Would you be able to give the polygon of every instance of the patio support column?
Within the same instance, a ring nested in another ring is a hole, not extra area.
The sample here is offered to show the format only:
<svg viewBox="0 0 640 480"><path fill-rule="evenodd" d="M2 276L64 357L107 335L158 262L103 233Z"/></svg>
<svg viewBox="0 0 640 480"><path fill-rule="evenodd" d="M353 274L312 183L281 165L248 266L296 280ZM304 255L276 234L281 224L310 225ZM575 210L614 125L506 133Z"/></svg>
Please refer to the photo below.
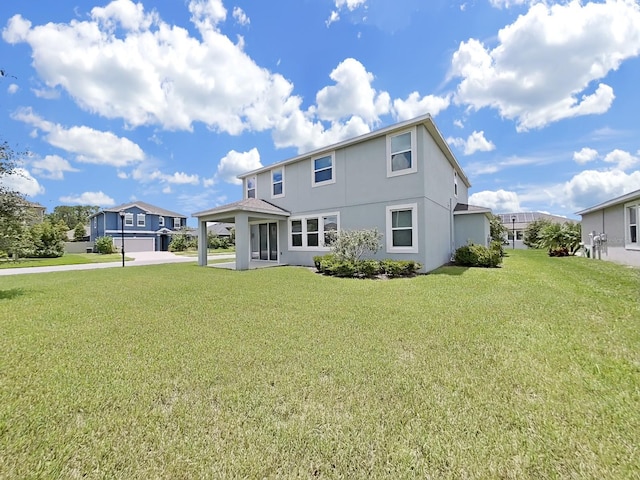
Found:
<svg viewBox="0 0 640 480"><path fill-rule="evenodd" d="M235 217L235 232L236 250L235 254L236 270L249 270L250 244L250 239L249 218L247 212L238 212Z"/></svg>
<svg viewBox="0 0 640 480"><path fill-rule="evenodd" d="M207 231L207 222L200 219L198 221L198 266L207 266L207 246L208 242Z"/></svg>

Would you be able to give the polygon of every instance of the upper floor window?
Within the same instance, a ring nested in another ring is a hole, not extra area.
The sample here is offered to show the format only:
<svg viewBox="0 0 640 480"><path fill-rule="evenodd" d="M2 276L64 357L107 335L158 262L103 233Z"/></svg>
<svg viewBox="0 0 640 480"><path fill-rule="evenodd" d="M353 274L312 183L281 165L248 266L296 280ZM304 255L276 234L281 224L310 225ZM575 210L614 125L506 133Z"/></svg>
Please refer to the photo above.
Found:
<svg viewBox="0 0 640 480"><path fill-rule="evenodd" d="M125 213L125 226L132 226L134 225L133 220L133 214L131 213Z"/></svg>
<svg viewBox="0 0 640 480"><path fill-rule="evenodd" d="M271 171L272 181L272 197L279 197L284 196L284 168L278 168Z"/></svg>
<svg viewBox="0 0 640 480"><path fill-rule="evenodd" d="M146 216L145 214L137 214L137 226L139 227L143 227L145 226Z"/></svg>
<svg viewBox="0 0 640 480"><path fill-rule="evenodd" d="M625 243L627 247L637 248L640 247L640 243L638 241L638 219L640 216L640 202L639 203L625 205L625 232L626 230L625 239Z"/></svg>
<svg viewBox="0 0 640 480"><path fill-rule="evenodd" d="M417 169L415 141L416 132L415 128L408 131L393 135L387 136L387 177L417 172Z"/></svg>
<svg viewBox="0 0 640 480"><path fill-rule="evenodd" d="M163 226L165 225L164 216L159 216L159 226Z"/></svg>
<svg viewBox="0 0 640 480"><path fill-rule="evenodd" d="M97 228L97 217L94 217L94 228Z"/></svg>
<svg viewBox="0 0 640 480"><path fill-rule="evenodd" d="M389 206L386 210L387 214L386 223L386 236L387 252L410 253L418 253L417 228L417 204L413 204Z"/></svg>
<svg viewBox="0 0 640 480"><path fill-rule="evenodd" d="M256 176L254 176L246 178L246 198L256 198Z"/></svg>
<svg viewBox="0 0 640 480"><path fill-rule="evenodd" d="M335 182L335 162L334 153L312 159L313 171L312 186L315 186L333 183Z"/></svg>
<svg viewBox="0 0 640 480"><path fill-rule="evenodd" d="M177 229L181 227L181 218L179 217L175 217L174 220L174 229Z"/></svg>

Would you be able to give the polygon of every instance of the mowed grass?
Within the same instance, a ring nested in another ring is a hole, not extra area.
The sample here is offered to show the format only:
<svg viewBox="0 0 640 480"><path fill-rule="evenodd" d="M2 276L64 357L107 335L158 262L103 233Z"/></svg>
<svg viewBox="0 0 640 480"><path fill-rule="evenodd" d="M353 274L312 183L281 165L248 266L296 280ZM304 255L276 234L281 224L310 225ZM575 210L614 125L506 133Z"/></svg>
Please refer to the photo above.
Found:
<svg viewBox="0 0 640 480"><path fill-rule="evenodd" d="M0 477L5 478L507 478L638 478L640 474L640 270L582 258L549 258L542 252L514 251L499 269L442 268L435 273L410 279L362 281L322 277L305 268L287 267L238 272L182 264L2 277L0 283Z"/></svg>
<svg viewBox="0 0 640 480"><path fill-rule="evenodd" d="M63 256L54 258L21 258L16 261L9 259L4 259L0 260L0 269L7 268L24 268L33 267L56 266L80 264L118 262L122 259L121 254L107 254L85 253L73 254L65 253ZM125 257L128 261L132 259L129 257Z"/></svg>

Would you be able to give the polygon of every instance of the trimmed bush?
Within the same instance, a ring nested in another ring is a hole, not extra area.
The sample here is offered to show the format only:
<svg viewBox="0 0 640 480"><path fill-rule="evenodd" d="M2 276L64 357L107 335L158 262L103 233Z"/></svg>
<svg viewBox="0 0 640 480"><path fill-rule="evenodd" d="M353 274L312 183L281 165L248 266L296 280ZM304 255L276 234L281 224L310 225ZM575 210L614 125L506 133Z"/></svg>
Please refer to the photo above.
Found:
<svg viewBox="0 0 640 480"><path fill-rule="evenodd" d="M369 278L373 277L377 275L381 272L381 267L379 262L375 260L361 260L356 262L356 266L357 274L362 277Z"/></svg>
<svg viewBox="0 0 640 480"><path fill-rule="evenodd" d="M385 273L389 277L403 277L415 275L422 267L421 263L411 260L407 260L401 261L388 259L381 261L370 259L356 261L340 260L335 254L329 254L322 256L314 256L313 259L315 267L318 272L326 275L342 277L372 278Z"/></svg>
<svg viewBox="0 0 640 480"><path fill-rule="evenodd" d="M456 265L472 267L495 268L499 266L502 262L502 258L498 252L490 249L482 245L469 244L457 249L454 255L454 262Z"/></svg>
<svg viewBox="0 0 640 480"><path fill-rule="evenodd" d="M110 254L115 252L115 247L112 238L103 236L96 239L95 244L95 248L98 253L103 254Z"/></svg>

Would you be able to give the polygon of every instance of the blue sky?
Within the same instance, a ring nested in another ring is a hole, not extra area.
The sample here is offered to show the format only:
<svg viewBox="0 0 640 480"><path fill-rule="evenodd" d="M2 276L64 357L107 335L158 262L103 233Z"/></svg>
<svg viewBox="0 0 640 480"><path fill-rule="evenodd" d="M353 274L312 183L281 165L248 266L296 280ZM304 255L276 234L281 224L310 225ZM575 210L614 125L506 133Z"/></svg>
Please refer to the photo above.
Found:
<svg viewBox="0 0 640 480"><path fill-rule="evenodd" d="M182 0L169 1L24 0L0 3L0 66L8 75L0 79L0 137L21 154L21 175L1 180L51 210L58 205L94 204L104 208L139 199L187 215L242 198L236 174L430 112L472 183L470 203L491 207L495 213L536 210L576 218L575 211L640 188L640 94L640 4L629 0L598 2L532 2L524 0L276 0L272 1Z"/></svg>

